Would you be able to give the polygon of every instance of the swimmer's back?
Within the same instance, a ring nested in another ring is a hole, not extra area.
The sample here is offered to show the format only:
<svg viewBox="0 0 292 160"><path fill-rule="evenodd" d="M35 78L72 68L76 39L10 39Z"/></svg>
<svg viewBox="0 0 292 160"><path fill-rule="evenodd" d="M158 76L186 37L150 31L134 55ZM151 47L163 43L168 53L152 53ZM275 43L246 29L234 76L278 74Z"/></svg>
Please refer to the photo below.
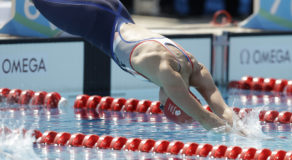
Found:
<svg viewBox="0 0 292 160"><path fill-rule="evenodd" d="M189 80L193 70L191 65L185 57L179 50L175 48L170 46L171 47L168 46L171 51L177 54L177 56L176 57L171 54L165 47L158 43L154 41L147 41L137 47L134 51L131 60L133 66L136 71L143 73L147 77L154 83L159 86L162 86L156 76L152 76L153 73L158 72L158 71L157 67L170 64L169 65L179 74L180 74L186 83L187 84L189 84ZM145 68L150 69L152 73L147 74L145 70L144 71ZM190 55L191 59L195 62L194 57ZM180 64L180 67L178 67L178 64ZM158 74L160 73L155 73Z"/></svg>

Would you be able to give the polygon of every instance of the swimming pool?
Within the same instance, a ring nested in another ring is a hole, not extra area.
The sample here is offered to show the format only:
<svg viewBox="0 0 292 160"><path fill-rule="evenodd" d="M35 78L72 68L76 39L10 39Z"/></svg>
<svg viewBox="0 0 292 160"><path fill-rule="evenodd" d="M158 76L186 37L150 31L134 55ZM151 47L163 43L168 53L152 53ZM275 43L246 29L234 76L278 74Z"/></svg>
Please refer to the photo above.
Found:
<svg viewBox="0 0 292 160"><path fill-rule="evenodd" d="M197 123L187 126L181 126L169 121L161 114L134 113L114 111L103 111L98 114L97 112L82 112L73 108L75 97L63 95L67 98L69 103L64 107L57 109L45 109L26 107L28 109L0 111L2 128L5 126L12 129L22 128L31 129L38 129L43 133L49 131L76 133L82 133L86 135L93 134L101 136L106 135L114 137L138 138L142 139L165 140L172 141L176 140L184 143L191 142L195 142L199 144L203 144L207 143L213 145L240 146L241 148L252 147L259 149L266 148L272 151L282 149L280 150L291 151L292 147L291 141L292 137L292 128L291 124L272 123L259 122L258 117L259 109L283 111L292 111L292 105L287 103L292 97L284 94L279 94L248 91L235 89L227 90L221 88L224 98L230 106L234 106L242 108L252 108L256 111L245 117L245 125L252 136L248 138L242 137L235 134L217 134L213 132L207 132ZM181 159L186 158L182 154L177 155L131 151L90 148L62 146L39 144L33 144L32 139L19 136L9 137L1 135L1 141L0 146L1 152L0 157L9 159L9 156L28 158L35 156L33 159L39 158L42 159L138 159ZM268 95L270 102L255 101L256 97L259 99ZM146 93L141 90L137 90L137 97ZM152 101L157 100L156 95L152 95ZM194 159L197 157L193 156L187 158ZM1 107L6 107L2 102Z"/></svg>

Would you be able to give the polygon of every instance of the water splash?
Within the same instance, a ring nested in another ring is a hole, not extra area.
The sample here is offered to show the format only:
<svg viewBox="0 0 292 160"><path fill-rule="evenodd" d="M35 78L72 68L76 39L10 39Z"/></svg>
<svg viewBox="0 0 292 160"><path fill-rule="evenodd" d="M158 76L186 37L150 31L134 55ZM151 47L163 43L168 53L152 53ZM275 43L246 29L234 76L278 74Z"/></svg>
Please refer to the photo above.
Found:
<svg viewBox="0 0 292 160"><path fill-rule="evenodd" d="M36 154L34 151L33 146L33 142L35 141L34 137L30 136L32 135L32 131L28 131L25 133L23 132L24 128L23 126L24 126L20 120L17 120L5 118L5 113L1 113L0 116L1 116L0 123L0 159L14 160L17 159L32 159L36 160L40 159Z"/></svg>
<svg viewBox="0 0 292 160"><path fill-rule="evenodd" d="M264 142L272 138L263 132L261 123L259 120L258 116L260 111L263 110L263 106L258 108L253 108L253 110L245 114L240 117L234 113L233 118L233 125L232 127L227 125L223 127L215 128L213 132L220 133L222 134L213 134L209 131L208 137L212 138L214 135L216 139L221 138L223 142L222 143L229 146L252 147L250 146L257 148L263 148ZM227 133L223 133L227 131L225 130L229 130L229 132Z"/></svg>
<svg viewBox="0 0 292 160"><path fill-rule="evenodd" d="M258 139L258 138L262 139L269 138L262 130L262 126L260 121L259 120L259 114L261 110L263 110L264 107L257 107L259 108L254 108L248 112L239 113L242 115L238 115L235 113L233 113L233 125L231 126L227 124L224 126L219 127L217 128L213 128L212 131L216 133L224 133L226 132L234 135L241 136L245 137Z"/></svg>
<svg viewBox="0 0 292 160"><path fill-rule="evenodd" d="M257 138L264 139L268 139L272 137L270 137L264 134L264 133L262 130L262 126L260 121L259 120L259 115L260 111L264 109L264 107L258 107L253 109L247 113L242 114L244 115L240 115L241 117L240 119L239 116L235 114L233 116L233 123L232 132L238 134L242 134L247 137L250 138L254 138L259 139Z"/></svg>

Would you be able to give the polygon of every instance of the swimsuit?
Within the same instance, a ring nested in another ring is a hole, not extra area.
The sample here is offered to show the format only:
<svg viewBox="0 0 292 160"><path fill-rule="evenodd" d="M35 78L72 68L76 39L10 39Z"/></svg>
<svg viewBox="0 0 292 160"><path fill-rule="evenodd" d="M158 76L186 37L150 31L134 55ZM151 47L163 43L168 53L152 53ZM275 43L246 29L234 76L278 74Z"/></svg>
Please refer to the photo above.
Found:
<svg viewBox="0 0 292 160"><path fill-rule="evenodd" d="M71 34L80 36L82 37L91 43L113 59L116 60L113 53L112 48L115 29L116 23L120 20L130 23L134 23L130 15L126 9L119 0L33 0L34 4L38 9L44 16L58 27L67 32Z"/></svg>
<svg viewBox="0 0 292 160"><path fill-rule="evenodd" d="M191 64L193 68L193 64L190 58L184 49L178 45L173 41L165 37L159 37L149 38L141 40L135 41L128 41L124 39L120 31L120 27L123 23L127 23L125 22L121 22L117 24L116 30L115 30L117 35L114 40L113 49L113 51L117 61L116 61L119 66L124 70L132 74L133 75L141 75L141 74L134 70L134 69L131 63L131 57L136 48L140 45L146 42L153 41L160 44L162 46L171 54L177 59L176 55L169 48L169 46L172 46L176 48L185 56L189 63L191 63ZM178 60L178 67L180 71L181 66Z"/></svg>
<svg viewBox="0 0 292 160"><path fill-rule="evenodd" d="M136 47L145 42L150 41L154 41L160 44L168 50L172 54L174 53L168 49L168 45L174 46L183 54L184 54L188 61L193 65L190 58L182 48L169 39L164 37L145 39L137 41L128 41L123 38L120 32L120 26L125 23L134 23L129 13L119 0L33 0L35 5L43 15L57 26L67 32L84 38L100 49L109 56L124 70L133 75L140 75L133 68L131 65L130 58ZM115 37L115 32L119 35ZM180 69L181 64L178 64Z"/></svg>

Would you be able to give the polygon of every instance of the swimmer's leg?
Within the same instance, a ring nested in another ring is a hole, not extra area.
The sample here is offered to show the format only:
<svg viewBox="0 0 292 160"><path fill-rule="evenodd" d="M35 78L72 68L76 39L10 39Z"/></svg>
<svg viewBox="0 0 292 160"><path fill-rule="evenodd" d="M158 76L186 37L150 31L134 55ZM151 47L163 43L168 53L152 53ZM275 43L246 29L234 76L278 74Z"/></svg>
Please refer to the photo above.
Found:
<svg viewBox="0 0 292 160"><path fill-rule="evenodd" d="M133 21L125 7L121 3L119 0L33 0L35 5L45 17L58 27L67 32L76 35L84 37L87 40L91 42L96 46L104 51L109 54L111 53L111 46L113 35L113 31L117 20L122 19L133 23Z"/></svg>

